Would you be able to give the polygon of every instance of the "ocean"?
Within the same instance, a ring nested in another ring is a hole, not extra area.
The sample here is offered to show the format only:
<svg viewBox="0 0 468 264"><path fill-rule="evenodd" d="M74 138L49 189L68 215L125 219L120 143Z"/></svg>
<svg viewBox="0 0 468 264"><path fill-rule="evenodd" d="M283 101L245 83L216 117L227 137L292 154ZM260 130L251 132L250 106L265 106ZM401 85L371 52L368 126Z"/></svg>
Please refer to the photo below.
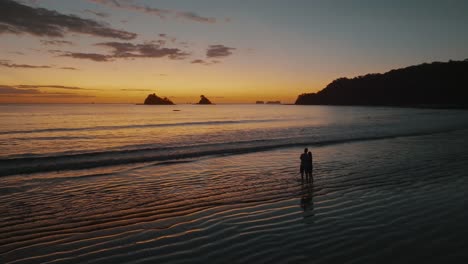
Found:
<svg viewBox="0 0 468 264"><path fill-rule="evenodd" d="M269 105L184 105L165 106L80 104L56 105L12 104L0 106L0 263L416 263L463 263L468 261L466 246L468 239L468 110L457 110L373 107ZM299 172L299 157L305 146L313 152L313 182L302 181Z"/></svg>

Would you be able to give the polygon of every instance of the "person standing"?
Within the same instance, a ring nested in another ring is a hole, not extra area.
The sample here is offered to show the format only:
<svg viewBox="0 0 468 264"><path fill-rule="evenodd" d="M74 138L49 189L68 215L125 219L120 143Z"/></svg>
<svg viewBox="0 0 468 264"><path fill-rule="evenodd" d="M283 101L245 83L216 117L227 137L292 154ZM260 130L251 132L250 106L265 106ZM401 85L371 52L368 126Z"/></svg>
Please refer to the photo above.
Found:
<svg viewBox="0 0 468 264"><path fill-rule="evenodd" d="M306 147L304 150L304 154L303 152L300 156L301 165L300 163L300 170L302 181L304 178L304 173L306 173L306 177L307 177L307 173L308 157L308 150Z"/></svg>

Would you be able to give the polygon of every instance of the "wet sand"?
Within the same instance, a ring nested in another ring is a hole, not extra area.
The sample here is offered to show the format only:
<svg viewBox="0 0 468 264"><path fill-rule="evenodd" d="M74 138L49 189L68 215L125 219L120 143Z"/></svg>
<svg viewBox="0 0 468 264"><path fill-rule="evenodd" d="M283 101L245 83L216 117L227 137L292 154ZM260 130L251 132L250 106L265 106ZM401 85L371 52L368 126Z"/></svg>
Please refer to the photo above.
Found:
<svg viewBox="0 0 468 264"><path fill-rule="evenodd" d="M197 263L218 262L241 263L413 263L461 263L468 259L465 248L468 237L468 212L466 207L468 194L468 130L454 132L337 144L312 148L314 155L314 183L301 182L298 167L300 148L285 148L239 155L211 156L191 160L145 163L85 170L0 177L0 263Z"/></svg>

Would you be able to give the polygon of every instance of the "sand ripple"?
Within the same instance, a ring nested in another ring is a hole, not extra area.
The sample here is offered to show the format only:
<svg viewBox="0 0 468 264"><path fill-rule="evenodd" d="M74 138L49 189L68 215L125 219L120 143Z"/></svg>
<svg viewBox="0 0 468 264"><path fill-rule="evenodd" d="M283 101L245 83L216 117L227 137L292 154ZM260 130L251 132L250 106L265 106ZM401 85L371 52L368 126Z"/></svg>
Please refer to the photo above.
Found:
<svg viewBox="0 0 468 264"><path fill-rule="evenodd" d="M327 263L418 262L423 261L436 263L466 259L465 246L468 235L466 201L468 186L467 168L468 150L467 132L460 132L342 144L315 148L314 183L303 183L297 173L298 148L245 154L211 157L172 163L152 163L95 169L5 177L0 180L0 263L211 263L215 262L240 263Z"/></svg>

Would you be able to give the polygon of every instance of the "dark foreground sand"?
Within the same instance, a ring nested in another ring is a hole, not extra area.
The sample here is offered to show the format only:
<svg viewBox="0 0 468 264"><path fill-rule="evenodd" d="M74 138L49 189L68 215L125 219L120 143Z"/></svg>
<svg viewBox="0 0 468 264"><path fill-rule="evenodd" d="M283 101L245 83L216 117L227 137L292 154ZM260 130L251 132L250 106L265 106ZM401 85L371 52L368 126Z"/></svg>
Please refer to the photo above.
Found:
<svg viewBox="0 0 468 264"><path fill-rule="evenodd" d="M366 141L331 145L314 148L314 183L302 183L297 172L301 148L292 148L238 155L204 157L200 159L171 162L138 164L79 171L67 171L0 178L0 263L255 263L465 263L468 259L466 248L468 238L468 131L460 131L430 135Z"/></svg>

